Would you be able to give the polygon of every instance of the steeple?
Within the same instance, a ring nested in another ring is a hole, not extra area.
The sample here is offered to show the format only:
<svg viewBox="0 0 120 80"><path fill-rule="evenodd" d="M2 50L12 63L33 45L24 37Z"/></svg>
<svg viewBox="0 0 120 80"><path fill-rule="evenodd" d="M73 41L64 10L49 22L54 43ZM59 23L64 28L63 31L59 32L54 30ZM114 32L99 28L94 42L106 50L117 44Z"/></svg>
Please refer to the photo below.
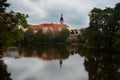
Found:
<svg viewBox="0 0 120 80"><path fill-rule="evenodd" d="M60 23L63 24L64 23L63 14L61 12Z"/></svg>

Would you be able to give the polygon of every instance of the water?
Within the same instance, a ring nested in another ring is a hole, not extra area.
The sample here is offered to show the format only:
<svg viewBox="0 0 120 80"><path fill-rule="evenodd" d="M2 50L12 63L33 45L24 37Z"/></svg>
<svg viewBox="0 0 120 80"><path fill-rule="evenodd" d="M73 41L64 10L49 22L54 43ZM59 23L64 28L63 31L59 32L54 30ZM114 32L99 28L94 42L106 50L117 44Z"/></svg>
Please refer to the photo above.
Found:
<svg viewBox="0 0 120 80"><path fill-rule="evenodd" d="M7 71L11 73L10 77L14 80L120 80L120 57L119 53L104 52L88 51L90 52L83 50L77 46L71 46L51 45L27 45L29 46L18 48L20 49L12 49L12 51L5 51L7 52L3 54L3 58L4 62L7 66Z"/></svg>
<svg viewBox="0 0 120 80"><path fill-rule="evenodd" d="M7 53L4 53L4 61L7 65L8 66L7 71L11 73L11 78L14 80L86 80L88 79L87 72L85 70L83 65L84 61L84 57L80 57L80 56L77 52L77 47L71 46L73 47L59 46L50 46L52 45L44 46L36 46L30 45L28 46L23 48L18 51L18 54L16 51L12 51L8 53L8 50Z"/></svg>

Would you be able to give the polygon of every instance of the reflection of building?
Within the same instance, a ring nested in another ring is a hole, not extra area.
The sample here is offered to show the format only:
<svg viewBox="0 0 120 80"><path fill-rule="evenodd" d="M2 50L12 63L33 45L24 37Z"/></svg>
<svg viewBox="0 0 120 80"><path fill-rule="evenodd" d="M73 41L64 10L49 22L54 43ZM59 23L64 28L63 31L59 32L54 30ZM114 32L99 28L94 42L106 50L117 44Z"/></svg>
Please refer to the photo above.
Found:
<svg viewBox="0 0 120 80"><path fill-rule="evenodd" d="M60 22L59 24L49 23L43 23L39 25L29 25L29 28L34 30L34 32L36 32L40 29L44 30L43 31L43 32L47 32L45 31L50 30L54 32L54 31L63 29L64 28L68 28L70 27L66 24L64 24L64 22L63 15L61 13Z"/></svg>
<svg viewBox="0 0 120 80"><path fill-rule="evenodd" d="M29 53L26 53L24 52L21 54L23 57L32 57L34 58L36 57L39 58L45 61L52 61L52 60L58 60L59 61L59 64L61 69L62 68L63 60L67 59L69 57L69 54L68 57L64 57L64 56L62 56L62 53L57 53L54 49L51 49L50 51L44 51L42 53L36 53L36 51L33 51L33 53L31 55ZM49 49L48 49L49 50Z"/></svg>
<svg viewBox="0 0 120 80"><path fill-rule="evenodd" d="M60 67L61 69L62 67L63 61L67 59L67 57L68 59L70 55L73 55L77 53L77 50L78 48L74 46L71 46L66 48L66 46L52 46L54 45L50 46L44 45L46 46L40 46L34 47L34 50L31 46L27 46L21 49L21 51L19 51L21 53L18 53L18 50L16 47L9 48L5 53L3 56L6 57L10 57L19 58L21 55L21 57L25 57L38 58L46 61L50 61L55 60L59 61Z"/></svg>
<svg viewBox="0 0 120 80"><path fill-rule="evenodd" d="M3 57L10 57L19 58L20 56L17 48L15 47L12 47L8 48L8 49L3 55Z"/></svg>

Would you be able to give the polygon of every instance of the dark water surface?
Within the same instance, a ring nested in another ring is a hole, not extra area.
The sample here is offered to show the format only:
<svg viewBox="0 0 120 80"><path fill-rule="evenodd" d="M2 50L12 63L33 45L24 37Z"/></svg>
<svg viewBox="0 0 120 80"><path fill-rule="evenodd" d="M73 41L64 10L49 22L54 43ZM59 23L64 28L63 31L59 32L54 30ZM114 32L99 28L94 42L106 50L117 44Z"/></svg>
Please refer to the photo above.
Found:
<svg viewBox="0 0 120 80"><path fill-rule="evenodd" d="M119 53L103 52L99 52L83 51L77 46L72 46L50 45L29 45L24 47L18 48L13 48L15 47L9 48L5 53L4 51L3 58L4 62L7 66L7 69L8 73L11 73L10 77L14 80L120 80L120 57Z"/></svg>

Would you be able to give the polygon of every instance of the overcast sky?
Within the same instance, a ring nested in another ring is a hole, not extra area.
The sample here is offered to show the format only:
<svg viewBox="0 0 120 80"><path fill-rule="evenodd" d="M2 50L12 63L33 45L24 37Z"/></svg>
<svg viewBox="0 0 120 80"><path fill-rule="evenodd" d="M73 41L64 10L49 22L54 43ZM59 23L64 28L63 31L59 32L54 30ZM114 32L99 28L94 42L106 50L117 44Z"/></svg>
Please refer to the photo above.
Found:
<svg viewBox="0 0 120 80"><path fill-rule="evenodd" d="M8 10L12 10L18 12L24 13L29 15L28 22L30 24L37 24L49 22L50 23L59 23L59 19L62 12L63 13L64 21L64 23L68 24L71 28L82 28L87 27L89 23L89 19L88 15L91 9L94 9L92 8L96 7L104 9L105 7L109 7L113 8L114 7L116 3L120 2L120 0L8 0L8 1L11 5L8 9Z"/></svg>

